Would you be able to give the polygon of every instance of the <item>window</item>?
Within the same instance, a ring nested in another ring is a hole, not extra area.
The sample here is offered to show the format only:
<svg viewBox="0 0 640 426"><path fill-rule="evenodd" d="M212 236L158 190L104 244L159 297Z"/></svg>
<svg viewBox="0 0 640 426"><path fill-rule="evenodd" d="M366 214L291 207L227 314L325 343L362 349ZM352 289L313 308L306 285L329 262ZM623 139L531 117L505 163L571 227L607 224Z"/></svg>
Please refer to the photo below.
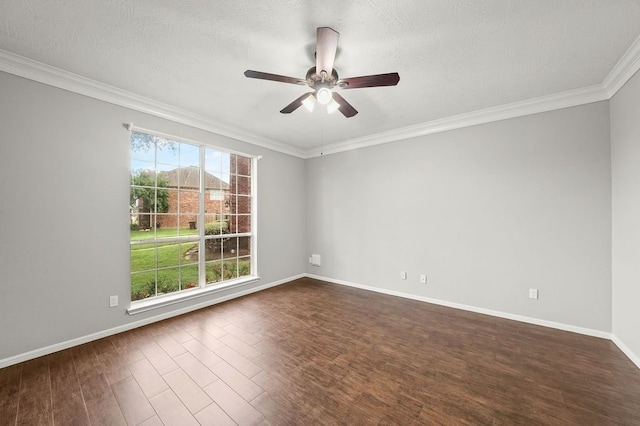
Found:
<svg viewBox="0 0 640 426"><path fill-rule="evenodd" d="M252 189L256 158L131 129L130 234L131 276L131 301L147 299L161 300L169 295L183 295L245 281L255 276L254 195Z"/></svg>
<svg viewBox="0 0 640 426"><path fill-rule="evenodd" d="M225 196L224 190L217 189L213 189L209 191L209 199L213 201L219 201L224 200L224 194Z"/></svg>

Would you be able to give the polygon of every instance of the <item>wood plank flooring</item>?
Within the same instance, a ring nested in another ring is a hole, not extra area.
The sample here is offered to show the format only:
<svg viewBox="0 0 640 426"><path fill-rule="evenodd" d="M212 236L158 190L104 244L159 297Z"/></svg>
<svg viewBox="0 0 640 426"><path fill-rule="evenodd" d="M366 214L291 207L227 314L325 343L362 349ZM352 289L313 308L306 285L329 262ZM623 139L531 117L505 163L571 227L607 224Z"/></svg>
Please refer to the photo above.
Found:
<svg viewBox="0 0 640 426"><path fill-rule="evenodd" d="M493 425L640 425L640 370L610 341L359 290L308 279L302 279L277 287L0 370L0 425L219 425L448 424Z"/></svg>

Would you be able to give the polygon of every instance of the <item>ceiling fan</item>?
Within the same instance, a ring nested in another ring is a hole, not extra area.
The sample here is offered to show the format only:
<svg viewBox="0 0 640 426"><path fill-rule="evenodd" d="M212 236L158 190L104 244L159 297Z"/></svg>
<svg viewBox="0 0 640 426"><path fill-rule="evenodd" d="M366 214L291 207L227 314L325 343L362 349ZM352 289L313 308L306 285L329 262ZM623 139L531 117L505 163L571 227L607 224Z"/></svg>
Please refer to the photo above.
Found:
<svg viewBox="0 0 640 426"><path fill-rule="evenodd" d="M328 27L318 27L317 32L316 55L316 65L308 70L304 79L250 70L244 72L245 77L308 86L314 91L305 93L283 108L280 112L284 114L289 114L303 105L310 109L315 105L316 101L327 106L329 113L338 109L347 118L352 117L359 112L333 89L351 89L368 87L391 86L396 86L400 78L397 72L340 79L337 72L333 67L338 43L339 33Z"/></svg>

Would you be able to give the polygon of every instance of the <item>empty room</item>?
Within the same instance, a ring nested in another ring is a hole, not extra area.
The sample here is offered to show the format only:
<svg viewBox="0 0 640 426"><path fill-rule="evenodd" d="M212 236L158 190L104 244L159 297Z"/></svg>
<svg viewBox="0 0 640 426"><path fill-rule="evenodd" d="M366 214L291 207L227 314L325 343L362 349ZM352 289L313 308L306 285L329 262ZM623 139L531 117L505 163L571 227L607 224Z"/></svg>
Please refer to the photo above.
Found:
<svg viewBox="0 0 640 426"><path fill-rule="evenodd" d="M0 425L499 425L640 425L640 2L633 0L440 0L393 2L367 0L314 2L201 0L188 1L4 0L0 2Z"/></svg>

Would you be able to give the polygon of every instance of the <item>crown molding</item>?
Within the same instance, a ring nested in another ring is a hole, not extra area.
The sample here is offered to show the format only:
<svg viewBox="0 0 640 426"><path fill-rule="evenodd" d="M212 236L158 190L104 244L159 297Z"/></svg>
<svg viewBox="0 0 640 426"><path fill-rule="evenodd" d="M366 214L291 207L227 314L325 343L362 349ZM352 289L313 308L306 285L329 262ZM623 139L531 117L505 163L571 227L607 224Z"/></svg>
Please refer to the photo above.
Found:
<svg viewBox="0 0 640 426"><path fill-rule="evenodd" d="M293 147L235 128L218 123L211 118L204 116L117 88L28 58L0 49L0 70L21 77L96 99L172 121L217 134L297 157L303 158L304 152Z"/></svg>
<svg viewBox="0 0 640 426"><path fill-rule="evenodd" d="M367 136L343 141L325 146L322 150L317 149L308 151L305 158L309 158L352 150L446 131L513 118L581 105L610 99L607 91L601 84L587 87L512 103L448 117Z"/></svg>
<svg viewBox="0 0 640 426"><path fill-rule="evenodd" d="M320 149L304 150L248 132L219 123L210 117L200 115L166 104L57 68L0 49L0 70L25 78L158 117L297 157L305 159L447 131L482 124L606 100L610 99L640 68L640 37L638 37L612 69L601 84L530 99L439 119L358 138L345 140L331 144Z"/></svg>
<svg viewBox="0 0 640 426"><path fill-rule="evenodd" d="M602 83L608 93L609 98L612 98L624 85L640 68L640 36L639 36L620 59L605 78Z"/></svg>
<svg viewBox="0 0 640 426"><path fill-rule="evenodd" d="M611 99L640 68L640 35L620 59L605 78L601 84L540 97L448 117L363 137L338 142L319 149L308 150L303 158L311 158L410 138L508 119Z"/></svg>

